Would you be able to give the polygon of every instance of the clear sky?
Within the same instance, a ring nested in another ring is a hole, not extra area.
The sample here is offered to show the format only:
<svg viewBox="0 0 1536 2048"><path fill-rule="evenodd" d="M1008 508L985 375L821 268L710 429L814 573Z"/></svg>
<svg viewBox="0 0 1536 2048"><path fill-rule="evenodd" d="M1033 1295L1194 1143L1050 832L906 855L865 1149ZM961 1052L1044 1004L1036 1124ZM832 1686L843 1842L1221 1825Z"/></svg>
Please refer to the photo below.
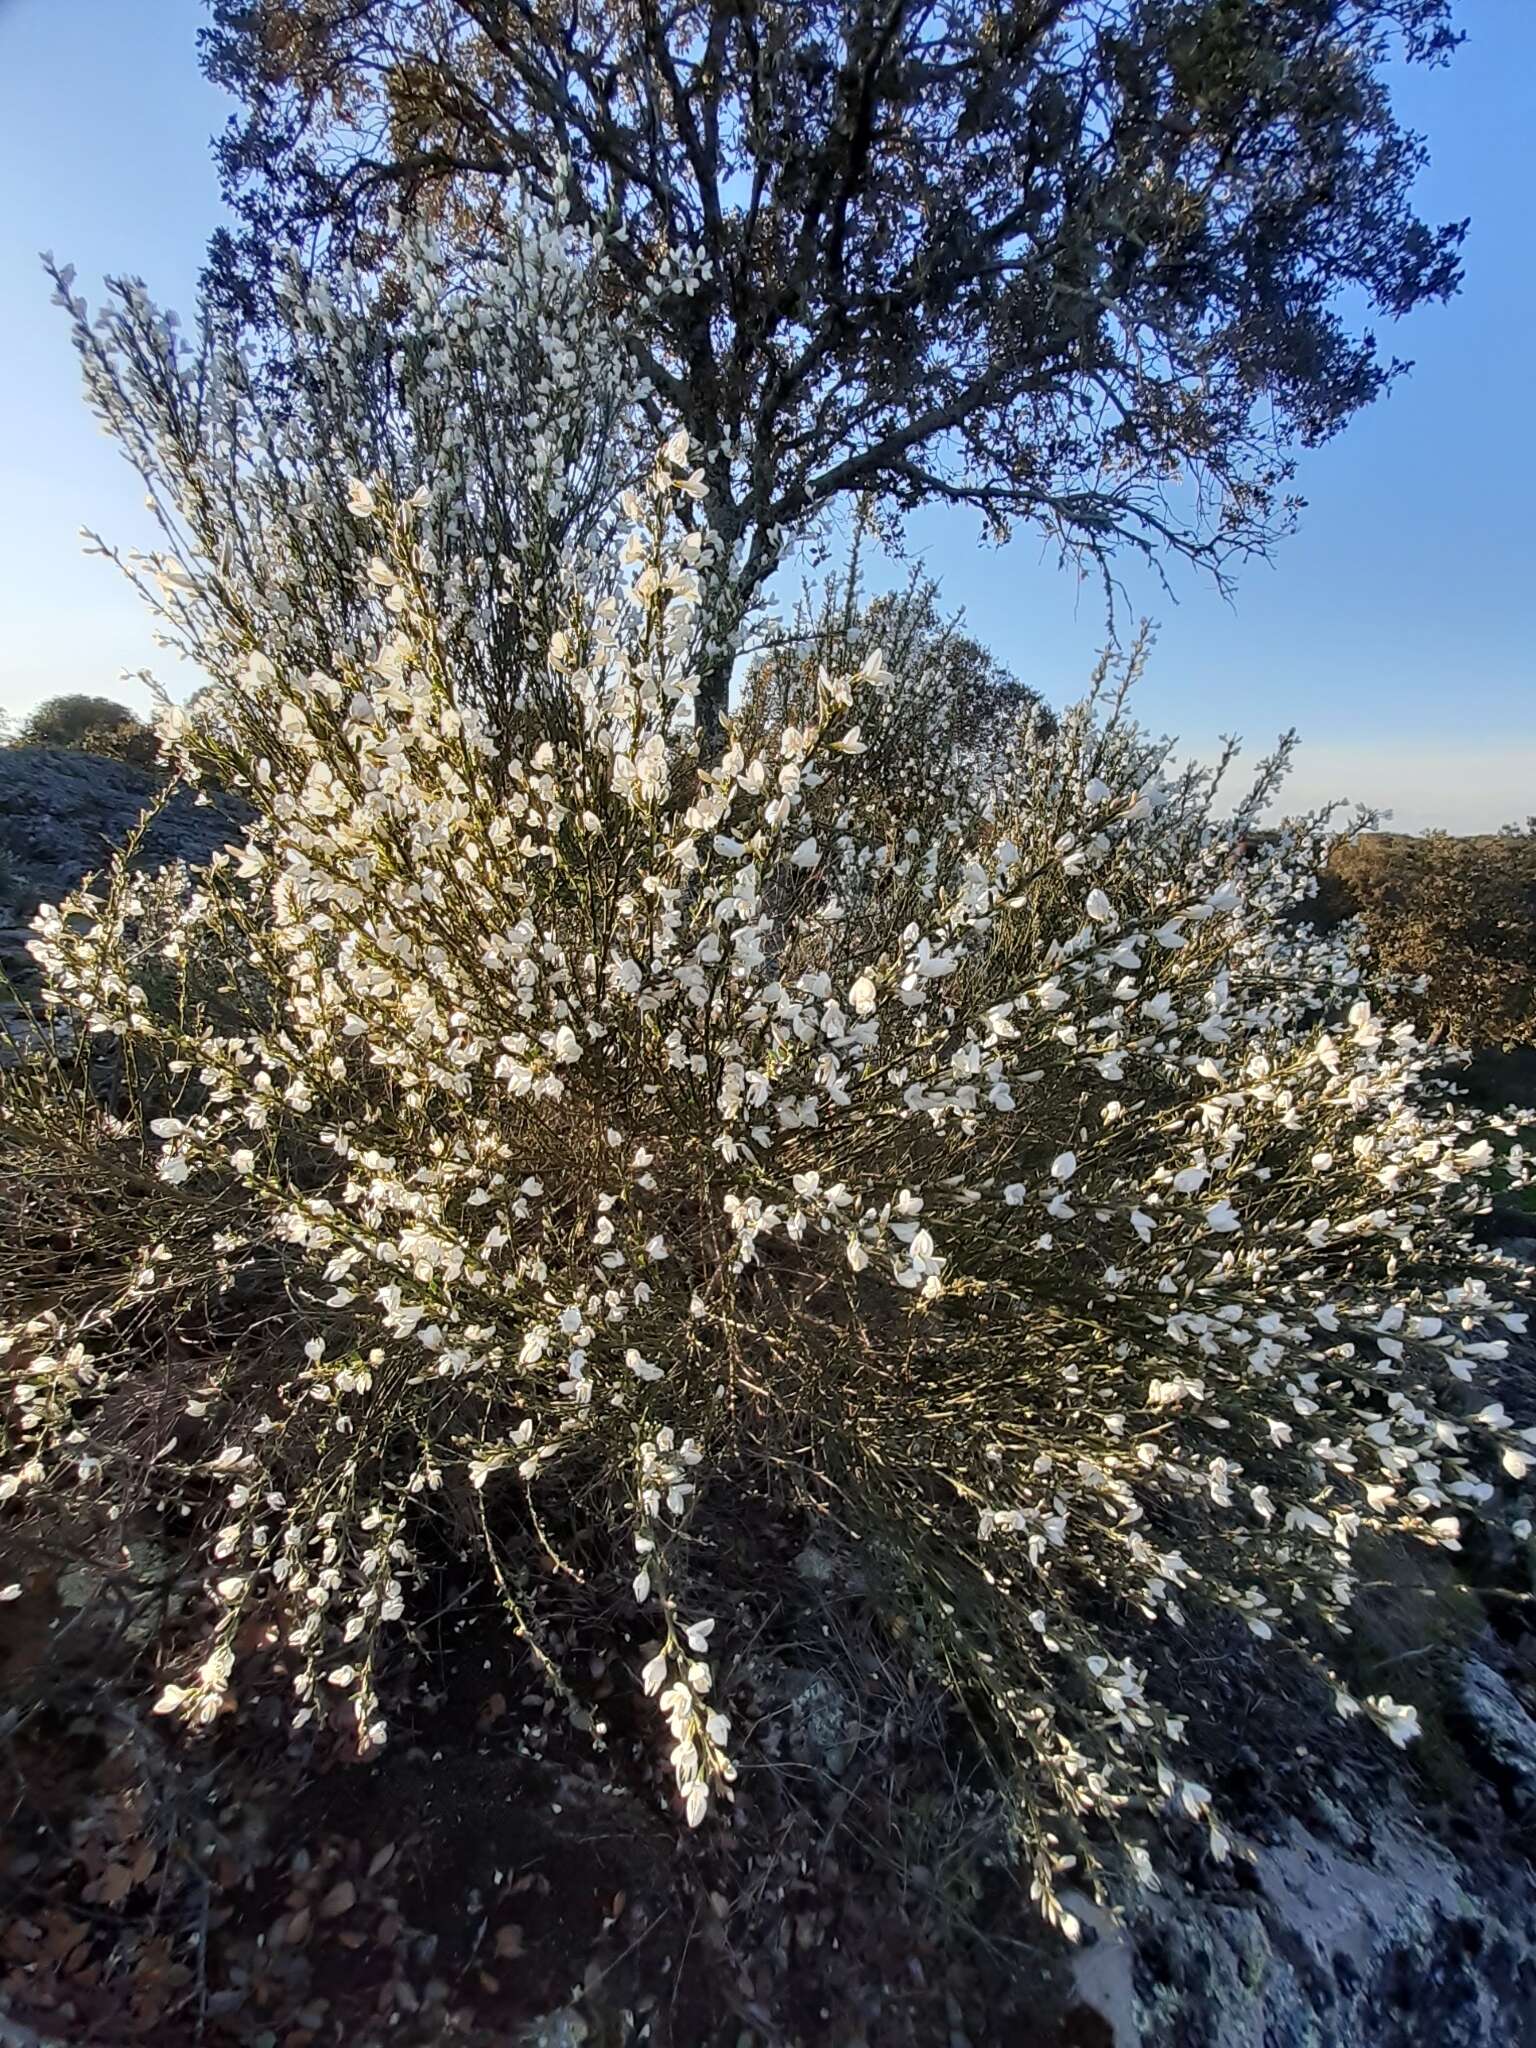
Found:
<svg viewBox="0 0 1536 2048"><path fill-rule="evenodd" d="M1413 358L1414 373L1302 468L1308 511L1272 566L1250 565L1231 604L1180 572L1174 601L1128 570L1132 606L1159 621L1159 642L1142 698L1142 717L1203 755L1229 730L1261 745L1294 722L1305 742L1292 794L1302 803L1340 795L1392 808L1398 826L1481 830L1536 811L1536 664L1530 614L1536 591L1536 414L1531 393L1536 310L1536 0L1459 0L1469 41L1448 71L1405 74L1398 103L1432 143L1420 204L1431 220L1472 215L1463 295L1380 334L1383 351ZM141 274L157 297L189 314L203 245L220 212L208 141L228 110L196 69L200 0L0 0L0 677L0 708L18 713L45 695L78 688L144 699L119 673L151 665L173 691L195 684L152 645L137 602L107 563L82 557L75 533L85 523L128 545L146 537L133 476L84 411L63 314L52 305L35 257L45 247L73 264L93 300L104 272ZM1057 703L1075 696L1103 633L1101 597L1057 570L1026 537L1002 552L979 547L965 515L947 510L918 520L911 541L980 638Z"/></svg>

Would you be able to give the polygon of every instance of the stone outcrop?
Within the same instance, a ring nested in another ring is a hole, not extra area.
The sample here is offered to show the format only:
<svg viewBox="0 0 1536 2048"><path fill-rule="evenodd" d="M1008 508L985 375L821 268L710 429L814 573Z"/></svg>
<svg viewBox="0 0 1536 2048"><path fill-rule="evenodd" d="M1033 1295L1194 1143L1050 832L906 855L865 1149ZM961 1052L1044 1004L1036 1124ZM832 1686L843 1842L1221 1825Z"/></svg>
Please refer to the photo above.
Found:
<svg viewBox="0 0 1536 2048"><path fill-rule="evenodd" d="M122 845L163 790L162 780L152 772L107 757L54 748L0 747L0 923L11 929L24 926L42 901L57 900L103 863L113 849ZM200 805L190 791L178 787L150 820L137 853L138 863L152 870L178 858L199 865L238 831L232 812L211 803Z"/></svg>
<svg viewBox="0 0 1536 2048"><path fill-rule="evenodd" d="M1405 1788L1386 1796L1375 1786L1353 1800L1319 1788L1305 1817L1284 1822L1256 1849L1241 1889L1199 1889L1149 1899L1118 1929L1085 1908L1098 1939L1074 1958L1075 1990L1103 2048L1536 2048L1536 1880L1524 1818L1536 1763L1536 1722L1512 1684L1478 1656L1466 1659L1460 1678L1461 1734L1468 1760L1487 1771L1476 1797L1482 1824L1464 1824L1455 1836L1412 1809Z"/></svg>

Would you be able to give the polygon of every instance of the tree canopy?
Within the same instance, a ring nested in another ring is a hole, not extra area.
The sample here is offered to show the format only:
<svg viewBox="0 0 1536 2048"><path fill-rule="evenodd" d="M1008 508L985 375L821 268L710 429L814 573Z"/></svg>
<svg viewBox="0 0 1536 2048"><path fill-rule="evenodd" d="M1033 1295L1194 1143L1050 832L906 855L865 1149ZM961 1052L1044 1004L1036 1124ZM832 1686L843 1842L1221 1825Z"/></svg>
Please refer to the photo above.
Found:
<svg viewBox="0 0 1536 2048"><path fill-rule="evenodd" d="M29 713L16 734L16 745L56 747L110 755L146 766L154 764L157 752L154 734L131 709L112 699L88 693L70 693L43 700Z"/></svg>
<svg viewBox="0 0 1536 2048"><path fill-rule="evenodd" d="M1456 290L1462 224L1427 226L1411 205L1424 146L1395 119L1385 76L1389 57L1438 63L1456 44L1447 0L817 0L568 0L215 0L205 65L244 105L220 146L226 183L245 225L215 243L210 276L227 303L258 307L269 250L296 236L310 253L386 261L396 214L425 210L470 244L499 235L513 191L541 195L599 234L659 426L685 425L702 454L712 511L745 602L780 561L784 538L844 492L874 497L895 516L931 500L973 507L996 538L1027 522L1108 578L1118 549L1198 560L1220 575L1288 526L1295 449L1325 440L1398 375L1359 316L1395 317Z"/></svg>

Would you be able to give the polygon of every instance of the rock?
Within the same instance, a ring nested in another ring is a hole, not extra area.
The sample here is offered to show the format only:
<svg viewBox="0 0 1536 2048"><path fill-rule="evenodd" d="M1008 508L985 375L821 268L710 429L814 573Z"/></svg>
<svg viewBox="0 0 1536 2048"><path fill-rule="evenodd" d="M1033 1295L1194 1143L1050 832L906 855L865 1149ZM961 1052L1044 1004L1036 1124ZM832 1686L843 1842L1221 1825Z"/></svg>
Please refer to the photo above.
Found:
<svg viewBox="0 0 1536 2048"><path fill-rule="evenodd" d="M17 931L43 901L56 901L103 865L113 849L121 846L165 788L160 775L111 758L53 748L0 747L0 916L6 926L0 972L12 973L14 957L25 963L24 939L13 945ZM136 865L152 870L179 859L201 866L219 846L240 835L240 807L226 799L199 805L192 790L178 786L150 821L136 852Z"/></svg>
<svg viewBox="0 0 1536 2048"><path fill-rule="evenodd" d="M1293 1822L1279 1841L1259 1849L1252 1869L1257 1889L1243 1904L1191 1896L1148 1899L1121 1929L1079 1906L1100 1938L1073 1965L1078 1998L1104 2021L1115 2048L1536 2048L1536 1878L1514 1858L1502 1873L1473 1873L1453 1852L1402 1818L1375 1827L1371 1854L1346 1854Z"/></svg>
<svg viewBox="0 0 1536 2048"><path fill-rule="evenodd" d="M66 1616L89 1610L105 1618L113 1628L121 1628L123 1641L142 1652L153 1644L164 1620L166 1591L172 1570L166 1550L153 1538L137 1537L124 1544L109 1567L85 1561L62 1573L55 1584L55 1600Z"/></svg>
<svg viewBox="0 0 1536 2048"><path fill-rule="evenodd" d="M811 1543L795 1559L796 1570L808 1583L819 1586L835 1585L839 1577L839 1567L837 1561L826 1552Z"/></svg>
<svg viewBox="0 0 1536 2048"><path fill-rule="evenodd" d="M28 997L35 992L40 979L38 967L29 950L30 944L36 936L29 926L0 928L0 996L7 997L4 1007L8 1013L16 1008L15 996Z"/></svg>
<svg viewBox="0 0 1536 2048"><path fill-rule="evenodd" d="M533 2021L519 2031L516 2038L520 2048L580 2048L588 2041L590 2032L587 2022L576 2009L567 2006Z"/></svg>
<svg viewBox="0 0 1536 2048"><path fill-rule="evenodd" d="M1536 1724L1506 1680L1479 1658L1467 1657L1460 1676L1459 1699L1479 1745L1485 1750L1513 1811L1524 1815L1536 1810Z"/></svg>
<svg viewBox="0 0 1536 2048"><path fill-rule="evenodd" d="M795 1761L839 1779L846 1770L862 1726L856 1703L847 1689L827 1671L763 1658L752 1666L749 1679L758 1710L767 1721L767 1754L778 1755L784 1748Z"/></svg>
<svg viewBox="0 0 1536 2048"><path fill-rule="evenodd" d="M796 1684L790 1695L790 1744L792 1753L802 1760L818 1765L833 1777L840 1777L847 1768L852 1743L858 1734L859 1722L855 1707L841 1687L826 1673L796 1672L788 1674Z"/></svg>
<svg viewBox="0 0 1536 2048"><path fill-rule="evenodd" d="M0 1003L0 1068L17 1065L34 1055L49 1052L66 1053L73 1042L73 1025L68 1017L52 1018L36 1016L17 1003Z"/></svg>
<svg viewBox="0 0 1536 2048"><path fill-rule="evenodd" d="M860 1597L868 1590L865 1575L846 1553L832 1551L811 1542L795 1558L795 1570L807 1584L826 1590L837 1590Z"/></svg>

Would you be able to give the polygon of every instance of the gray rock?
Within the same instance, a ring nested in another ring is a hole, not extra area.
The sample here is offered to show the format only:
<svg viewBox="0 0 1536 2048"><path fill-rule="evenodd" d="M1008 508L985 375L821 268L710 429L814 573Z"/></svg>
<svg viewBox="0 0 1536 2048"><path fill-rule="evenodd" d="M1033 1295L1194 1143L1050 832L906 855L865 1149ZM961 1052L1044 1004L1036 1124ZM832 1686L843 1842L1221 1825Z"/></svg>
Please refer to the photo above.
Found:
<svg viewBox="0 0 1536 2048"><path fill-rule="evenodd" d="M1279 1842L1259 1849L1252 1869L1257 1889L1244 1904L1191 1897L1149 1899L1119 1929L1083 1908L1101 1939L1075 1960L1077 1997L1103 2019L1116 2048L1536 2048L1536 1877L1518 1860L1497 1876L1475 1875L1451 1851L1403 1819L1375 1827L1371 1854L1347 1854L1293 1823Z"/></svg>
<svg viewBox="0 0 1536 2048"><path fill-rule="evenodd" d="M65 1017L52 1018L34 1015L17 1003L0 1002L0 1067L16 1066L36 1055L51 1053L66 1054L74 1042L72 1019Z"/></svg>
<svg viewBox="0 0 1536 2048"><path fill-rule="evenodd" d="M1524 1814L1536 1809L1536 1724L1506 1680L1479 1658L1469 1656L1460 1675L1459 1699L1480 1746L1484 1749L1514 1811Z"/></svg>
<svg viewBox="0 0 1536 2048"><path fill-rule="evenodd" d="M165 1549L152 1539L137 1538L124 1545L109 1567L83 1561L62 1574L56 1582L55 1597L64 1615L87 1612L113 1629L121 1628L123 1639L139 1651L153 1644L164 1620L166 1591L173 1572Z"/></svg>
<svg viewBox="0 0 1536 2048"><path fill-rule="evenodd" d="M586 2021L575 2008L565 2007L542 2017L519 2030L516 2038L520 2048L579 2048L588 2041L590 2031Z"/></svg>
<svg viewBox="0 0 1536 2048"><path fill-rule="evenodd" d="M839 1779L846 1770L863 1729L857 1705L847 1689L828 1671L763 1658L752 1667L750 1681L763 1721L764 1754L776 1757L787 1753L795 1761Z"/></svg>
<svg viewBox="0 0 1536 2048"><path fill-rule="evenodd" d="M0 748L0 921L6 925L0 971L11 972L27 957L15 934L42 901L58 901L122 845L163 790L163 780L152 772L110 758L53 748ZM136 853L136 864L151 870L178 860L201 866L217 848L240 836L239 806L225 801L200 805L191 790L177 787L149 823Z"/></svg>
<svg viewBox="0 0 1536 2048"><path fill-rule="evenodd" d="M791 1746L793 1753L807 1761L821 1765L832 1777L840 1777L847 1768L852 1743L859 1732L857 1711L841 1687L826 1673L800 1673L791 1675L800 1682L790 1698Z"/></svg>
<svg viewBox="0 0 1536 2048"><path fill-rule="evenodd" d="M861 1597L868 1590L865 1575L844 1550L834 1551L811 1542L795 1558L795 1568L800 1577L808 1584L824 1590L838 1590Z"/></svg>
<svg viewBox="0 0 1536 2048"><path fill-rule="evenodd" d="M836 1585L840 1576L840 1568L837 1560L815 1545L810 1543L795 1559L796 1569L800 1576L811 1584L824 1587Z"/></svg>

